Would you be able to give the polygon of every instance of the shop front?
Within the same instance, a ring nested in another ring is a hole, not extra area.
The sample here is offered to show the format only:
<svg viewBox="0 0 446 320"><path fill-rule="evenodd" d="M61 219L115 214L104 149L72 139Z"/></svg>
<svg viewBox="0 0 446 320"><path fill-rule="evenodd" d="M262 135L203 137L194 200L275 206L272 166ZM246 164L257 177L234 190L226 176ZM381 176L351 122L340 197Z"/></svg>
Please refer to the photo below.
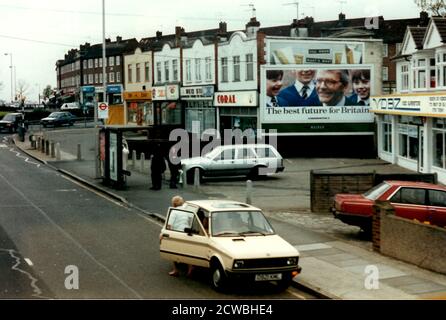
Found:
<svg viewBox="0 0 446 320"><path fill-rule="evenodd" d="M154 121L153 107L152 102L152 93L149 91L140 91L138 92L124 92L123 94L125 115L126 123L130 125L144 126L153 125Z"/></svg>
<svg viewBox="0 0 446 320"><path fill-rule="evenodd" d="M184 113L182 105L179 99L179 85L173 84L174 85L154 86L152 88L152 99L154 108L153 121L154 126L173 126L184 127Z"/></svg>
<svg viewBox="0 0 446 320"><path fill-rule="evenodd" d="M185 129L190 133L192 133L192 126L194 122L200 124L199 131L200 134L208 129L216 129L216 110L213 105L214 89L213 85L208 86L182 87L180 91L181 96L181 100L185 107Z"/></svg>
<svg viewBox="0 0 446 320"><path fill-rule="evenodd" d="M384 160L401 166L407 169L423 173L437 173L438 181L446 184L446 146L445 142L446 132L446 94L416 94L377 96L372 98L372 111L377 115L378 135L377 140L379 157Z"/></svg>
<svg viewBox="0 0 446 320"><path fill-rule="evenodd" d="M217 92L214 96L214 105L217 109L217 128L223 136L225 129L239 129L243 131L250 129L254 130L256 132L258 125L258 91L235 91L229 92Z"/></svg>
<svg viewBox="0 0 446 320"><path fill-rule="evenodd" d="M106 94L107 101L109 105L109 115L107 121L107 125L120 125L124 124L124 107L122 97L122 85L107 85Z"/></svg>

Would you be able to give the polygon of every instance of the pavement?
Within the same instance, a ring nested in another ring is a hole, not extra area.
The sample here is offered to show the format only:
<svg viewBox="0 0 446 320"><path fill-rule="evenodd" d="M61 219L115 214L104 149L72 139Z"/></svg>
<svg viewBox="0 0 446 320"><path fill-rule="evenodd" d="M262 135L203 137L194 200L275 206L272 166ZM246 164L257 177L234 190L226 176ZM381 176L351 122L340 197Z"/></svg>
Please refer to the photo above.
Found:
<svg viewBox="0 0 446 320"><path fill-rule="evenodd" d="M290 193L288 205L281 199L267 198L266 202L260 191L253 204L262 208L278 233L297 248L301 252L300 264L304 271L294 279L294 285L326 299L369 300L391 300L446 299L446 275L437 273L385 256L374 251L370 242L357 240L358 230L351 226L345 225L328 214L312 213L309 209L309 173L311 169L336 167L341 170L358 171L386 171L405 170L387 165L383 162L375 159L345 159L341 161L333 159L289 159L297 164L301 181L294 181L295 189L301 190L299 205L295 207L289 204L293 202L296 195ZM128 168L132 174L128 178L125 190L114 190L103 184L101 179L95 179L94 159L86 155L82 160L78 160L75 154L63 151L59 161L31 147L28 137L21 143L15 135L14 140L17 147L29 156L55 169L88 187L96 190L164 222L166 208L172 196L180 194L186 199L221 198L230 198L234 200L243 200L246 196L243 188L236 188L229 183L220 183L211 181L203 184L198 189L191 186L184 187L180 184L178 189L168 189L168 171L166 171L163 188L159 191L150 190L149 160L142 164L129 161ZM344 237L333 236L338 229L343 231ZM256 202L266 203L267 210ZM70 130L66 134L70 134L76 131ZM275 205L267 205L273 201ZM348 234L356 234L349 238Z"/></svg>

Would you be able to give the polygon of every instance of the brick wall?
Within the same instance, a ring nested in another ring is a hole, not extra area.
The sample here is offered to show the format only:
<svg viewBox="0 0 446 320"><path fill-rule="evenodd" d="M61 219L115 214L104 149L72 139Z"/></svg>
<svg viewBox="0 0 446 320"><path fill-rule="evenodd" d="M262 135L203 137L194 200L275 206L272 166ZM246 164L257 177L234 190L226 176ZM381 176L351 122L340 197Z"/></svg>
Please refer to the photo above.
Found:
<svg viewBox="0 0 446 320"><path fill-rule="evenodd" d="M334 196L338 193L362 193L373 187L374 173L360 173L362 174L354 173L332 173L311 171L310 176L311 202L311 212L329 212L331 205L332 207Z"/></svg>
<svg viewBox="0 0 446 320"><path fill-rule="evenodd" d="M437 227L394 216L391 214L381 214L380 237L380 252L385 255L414 264L422 268L445 274L446 274L446 228Z"/></svg>

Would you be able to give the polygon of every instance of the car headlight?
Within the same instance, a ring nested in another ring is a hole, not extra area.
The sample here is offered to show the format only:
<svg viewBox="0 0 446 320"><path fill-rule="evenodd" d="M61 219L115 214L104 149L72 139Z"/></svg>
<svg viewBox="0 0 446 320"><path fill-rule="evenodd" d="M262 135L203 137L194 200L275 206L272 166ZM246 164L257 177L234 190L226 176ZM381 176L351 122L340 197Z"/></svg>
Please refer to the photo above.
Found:
<svg viewBox="0 0 446 320"><path fill-rule="evenodd" d="M288 258L286 263L288 264L286 265L296 265L297 263L297 258L295 257L290 257L292 258Z"/></svg>
<svg viewBox="0 0 446 320"><path fill-rule="evenodd" d="M239 269L244 267L244 261L242 260L235 260L233 266L234 269Z"/></svg>

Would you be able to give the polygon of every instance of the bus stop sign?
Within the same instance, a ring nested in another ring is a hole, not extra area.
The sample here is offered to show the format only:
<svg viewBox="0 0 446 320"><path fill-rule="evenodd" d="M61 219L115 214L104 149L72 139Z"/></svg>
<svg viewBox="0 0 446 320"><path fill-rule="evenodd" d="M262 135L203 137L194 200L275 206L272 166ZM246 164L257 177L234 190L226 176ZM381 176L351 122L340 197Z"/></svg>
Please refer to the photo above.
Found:
<svg viewBox="0 0 446 320"><path fill-rule="evenodd" d="M98 118L101 119L107 119L108 117L108 113L109 107L107 103L103 102L99 102L98 105Z"/></svg>

